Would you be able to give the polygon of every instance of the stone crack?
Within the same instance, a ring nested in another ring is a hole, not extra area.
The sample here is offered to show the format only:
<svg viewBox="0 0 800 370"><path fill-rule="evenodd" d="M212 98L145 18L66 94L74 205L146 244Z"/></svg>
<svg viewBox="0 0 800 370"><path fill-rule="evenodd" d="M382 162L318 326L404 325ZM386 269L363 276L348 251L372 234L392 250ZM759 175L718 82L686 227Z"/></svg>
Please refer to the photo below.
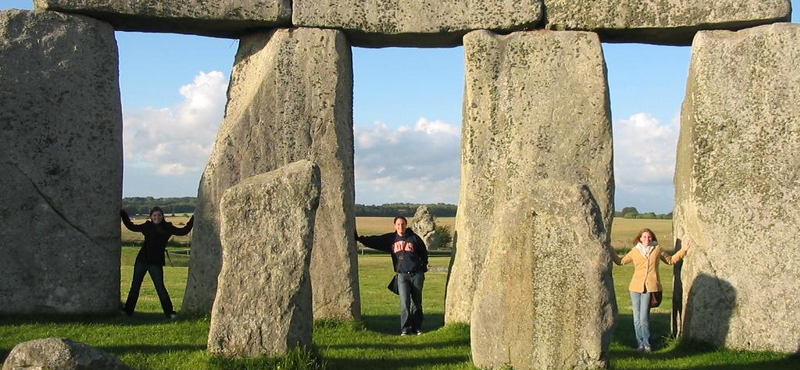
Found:
<svg viewBox="0 0 800 370"><path fill-rule="evenodd" d="M102 247L91 237L83 230L79 227L71 222L64 214L57 209L49 197L45 195L32 179L15 163L5 162L4 163L14 168L30 183L33 188L52 210L65 222L72 228L85 237L94 245L108 253L112 253L107 249Z"/></svg>

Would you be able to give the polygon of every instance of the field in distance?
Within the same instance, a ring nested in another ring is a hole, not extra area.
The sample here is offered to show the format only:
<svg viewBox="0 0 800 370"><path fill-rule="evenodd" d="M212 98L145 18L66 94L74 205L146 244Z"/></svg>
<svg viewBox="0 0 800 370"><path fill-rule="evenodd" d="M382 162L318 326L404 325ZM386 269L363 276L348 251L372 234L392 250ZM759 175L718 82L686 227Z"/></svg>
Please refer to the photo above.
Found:
<svg viewBox="0 0 800 370"><path fill-rule="evenodd" d="M642 219L635 219L615 218L613 222L611 239L612 245L616 250L632 248L632 239L641 228L650 228L657 236L665 250L672 251L673 245L672 220ZM393 232L392 222L394 217L356 217L356 224L359 235L373 235ZM142 234L129 231L120 222L123 244L139 243L143 240ZM177 227L183 227L190 218L181 214L174 216L167 214L166 219ZM450 226L451 231L455 231L455 217L439 217L436 224ZM175 236L171 240L178 244L188 244L191 239L191 234L184 236ZM132 219L135 224L141 224L147 220L147 216L142 216Z"/></svg>

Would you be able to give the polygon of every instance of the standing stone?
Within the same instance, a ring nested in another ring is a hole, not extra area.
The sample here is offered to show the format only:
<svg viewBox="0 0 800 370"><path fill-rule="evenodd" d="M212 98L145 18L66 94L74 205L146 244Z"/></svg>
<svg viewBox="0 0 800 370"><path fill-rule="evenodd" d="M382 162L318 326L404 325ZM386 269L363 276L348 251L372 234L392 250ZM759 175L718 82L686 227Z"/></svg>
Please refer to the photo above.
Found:
<svg viewBox="0 0 800 370"><path fill-rule="evenodd" d="M129 370L119 359L105 352L82 343L65 338L44 338L21 343L13 348L3 364L2 370L27 370L36 369L59 370Z"/></svg>
<svg viewBox="0 0 800 370"><path fill-rule="evenodd" d="M428 249L437 249L439 246L439 242L435 235L436 224L435 217L430 213L429 208L425 205L423 205L418 207L408 227L412 229L414 233L421 237L427 248Z"/></svg>
<svg viewBox="0 0 800 370"><path fill-rule="evenodd" d="M789 20L791 15L791 2L787 0L605 0L584 1L564 0L544 0L547 11L547 23L546 28L554 30L571 30L594 31L599 33L604 42L635 42L674 45L690 45L695 34L698 30L723 29L734 30L764 24Z"/></svg>
<svg viewBox="0 0 800 370"><path fill-rule="evenodd" d="M690 338L736 349L797 352L800 347L800 269L797 263L800 258L796 235L800 222L800 72L800 24L776 24L734 32L720 31L699 33L695 40L685 101L683 107L675 180L676 191L674 229L677 238L694 244L682 268L684 314L683 333Z"/></svg>
<svg viewBox="0 0 800 370"><path fill-rule="evenodd" d="M469 322L472 309L472 302L490 243L486 233L496 225L495 212L504 209L506 201L533 192L538 181L552 179L587 187L602 216L601 239L608 240L613 208L612 138L605 67L600 43L596 34L581 32L554 32L544 31L522 32L500 37L484 30L465 35L466 83L464 107L465 119L462 130L462 177L455 235L455 250L447 288L445 320L449 322Z"/></svg>
<svg viewBox="0 0 800 370"><path fill-rule="evenodd" d="M519 370L532 369L598 369L607 367L608 352L616 311L615 299L602 215L588 188L561 181L539 180L529 194L521 194L496 213L494 225L491 229L491 241L483 275L476 291L471 321L471 341L472 357L476 367L494 369L512 367Z"/></svg>
<svg viewBox="0 0 800 370"><path fill-rule="evenodd" d="M183 309L189 312L209 312L213 303L221 261L219 230L219 201L223 192L245 178L267 172L301 159L312 159L320 168L323 186L315 223L315 239L311 265L311 274L314 290L314 318L356 319L360 317L359 291L355 240L352 104L352 68L350 48L343 34L334 30L302 29L269 31L242 38L232 74L225 120L218 134L214 149L200 183L187 288Z"/></svg>
<svg viewBox="0 0 800 370"><path fill-rule="evenodd" d="M0 314L34 314L38 313L91 314L114 312L119 308L120 254L120 237L119 214L122 184L122 122L118 78L118 54L112 26L81 16L73 16L50 12L10 10L0 12L0 171L0 269Z"/></svg>
<svg viewBox="0 0 800 370"><path fill-rule="evenodd" d="M238 37L250 32L254 29L289 25L291 20L291 0L112 0L33 0L36 9L83 14L109 22L118 30L179 33L221 37Z"/></svg>
<svg viewBox="0 0 800 370"><path fill-rule="evenodd" d="M483 29L509 31L531 28L539 23L543 15L542 0L327 0L293 0L292 22L295 26L306 27L335 28L346 32L349 40L355 45L376 47L385 46L451 46L460 45L462 36L470 31Z"/></svg>
<svg viewBox="0 0 800 370"><path fill-rule="evenodd" d="M309 270L314 230L314 220L320 197L320 169L310 161L303 160L288 165L271 172L251 177L225 191L220 206L223 265L219 277L219 286L211 317L208 345L210 353L230 357L278 356L295 347L310 347L312 343L313 322L311 281Z"/></svg>

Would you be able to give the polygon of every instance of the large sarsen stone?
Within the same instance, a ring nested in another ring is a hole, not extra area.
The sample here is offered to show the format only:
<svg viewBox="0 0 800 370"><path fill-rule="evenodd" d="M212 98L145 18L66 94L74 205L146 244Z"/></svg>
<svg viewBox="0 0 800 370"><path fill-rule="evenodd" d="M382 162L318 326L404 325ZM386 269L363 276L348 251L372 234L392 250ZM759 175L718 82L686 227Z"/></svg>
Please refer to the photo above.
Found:
<svg viewBox="0 0 800 370"><path fill-rule="evenodd" d="M120 237L119 214L122 184L122 119L118 80L118 55L112 26L86 17L49 12L11 10L0 12L0 155L0 269L0 314L34 314L38 313L89 314L115 312L119 307L120 255Z"/></svg>
<svg viewBox="0 0 800 370"><path fill-rule="evenodd" d="M490 241L486 234L496 225L495 212L507 207L504 202L535 191L535 183L545 179L559 180L569 184L587 186L602 215L604 239L611 225L613 190L612 143L608 91L601 47L597 34L581 32L554 32L543 30L500 36L484 31L476 31L465 36L466 82L462 135L461 186L455 234L455 251L448 283L446 302L446 322L468 322L471 314L473 296L483 269Z"/></svg>
<svg viewBox="0 0 800 370"><path fill-rule="evenodd" d="M616 311L615 298L601 212L587 187L559 181L543 180L538 182L530 195L522 194L497 212L491 232L490 245L482 276L476 291L471 322L471 350L475 365L481 368L498 369L510 366L518 370L535 369L598 369L607 367L608 352Z"/></svg>
<svg viewBox="0 0 800 370"><path fill-rule="evenodd" d="M532 27L539 23L543 13L541 0L293 0L292 23L297 26L306 27L337 28L346 32L350 41L355 45L362 46L452 46L461 44L461 37L469 31L485 29L507 32Z"/></svg>
<svg viewBox="0 0 800 370"><path fill-rule="evenodd" d="M300 159L312 159L320 168L323 186L315 222L315 238L311 269L314 292L314 318L356 319L360 317L356 246L354 238L354 193L352 103L352 67L350 48L343 34L339 30L299 29L284 29L253 34L241 40L230 84L225 120L219 131L212 155L202 177L199 188L188 283L183 309L192 312L209 312L213 303L221 260L218 208L223 191L245 178L270 171Z"/></svg>
<svg viewBox="0 0 800 370"><path fill-rule="evenodd" d="M694 43L686 96L683 107L675 180L676 191L674 229L677 239L695 244L684 263L681 276L683 284L683 334L690 338L737 349L794 352L800 350L800 272L800 251L797 247L797 231L800 227L800 90L800 24L775 24L735 32L719 31L697 33Z"/></svg>
<svg viewBox="0 0 800 370"><path fill-rule="evenodd" d="M675 45L690 45L696 32L700 30L723 29L734 30L772 22L789 21L791 14L791 4L789 0L600 0L586 1L564 0L544 0L547 14L547 23L545 27L554 30L577 30L598 32L604 42L636 42Z"/></svg>
<svg viewBox="0 0 800 370"><path fill-rule="evenodd" d="M269 173L253 176L226 190L220 205L222 228L223 262L216 299L212 311L208 344L209 352L228 357L255 357L260 355L273 356L280 355L297 346L310 347L312 343L313 322L311 280L309 270L314 229L314 220L320 196L320 169L310 161L303 160L287 165Z"/></svg>
<svg viewBox="0 0 800 370"><path fill-rule="evenodd" d="M87 15L110 22L117 30L181 33L223 37L238 37L255 29L289 25L291 18L291 0L285 0L33 0L36 9L51 10Z"/></svg>

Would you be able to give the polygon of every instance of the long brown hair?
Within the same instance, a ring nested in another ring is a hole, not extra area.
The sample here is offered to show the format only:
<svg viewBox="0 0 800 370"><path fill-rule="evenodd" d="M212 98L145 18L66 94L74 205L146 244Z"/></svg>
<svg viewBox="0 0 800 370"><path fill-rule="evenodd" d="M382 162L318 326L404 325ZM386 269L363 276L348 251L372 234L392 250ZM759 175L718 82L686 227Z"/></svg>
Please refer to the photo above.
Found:
<svg viewBox="0 0 800 370"><path fill-rule="evenodd" d="M653 241L658 241L656 235L651 229L647 228L642 228L644 229L640 230L633 240L633 246L636 246L640 241L641 236L646 232L650 233L653 237Z"/></svg>

